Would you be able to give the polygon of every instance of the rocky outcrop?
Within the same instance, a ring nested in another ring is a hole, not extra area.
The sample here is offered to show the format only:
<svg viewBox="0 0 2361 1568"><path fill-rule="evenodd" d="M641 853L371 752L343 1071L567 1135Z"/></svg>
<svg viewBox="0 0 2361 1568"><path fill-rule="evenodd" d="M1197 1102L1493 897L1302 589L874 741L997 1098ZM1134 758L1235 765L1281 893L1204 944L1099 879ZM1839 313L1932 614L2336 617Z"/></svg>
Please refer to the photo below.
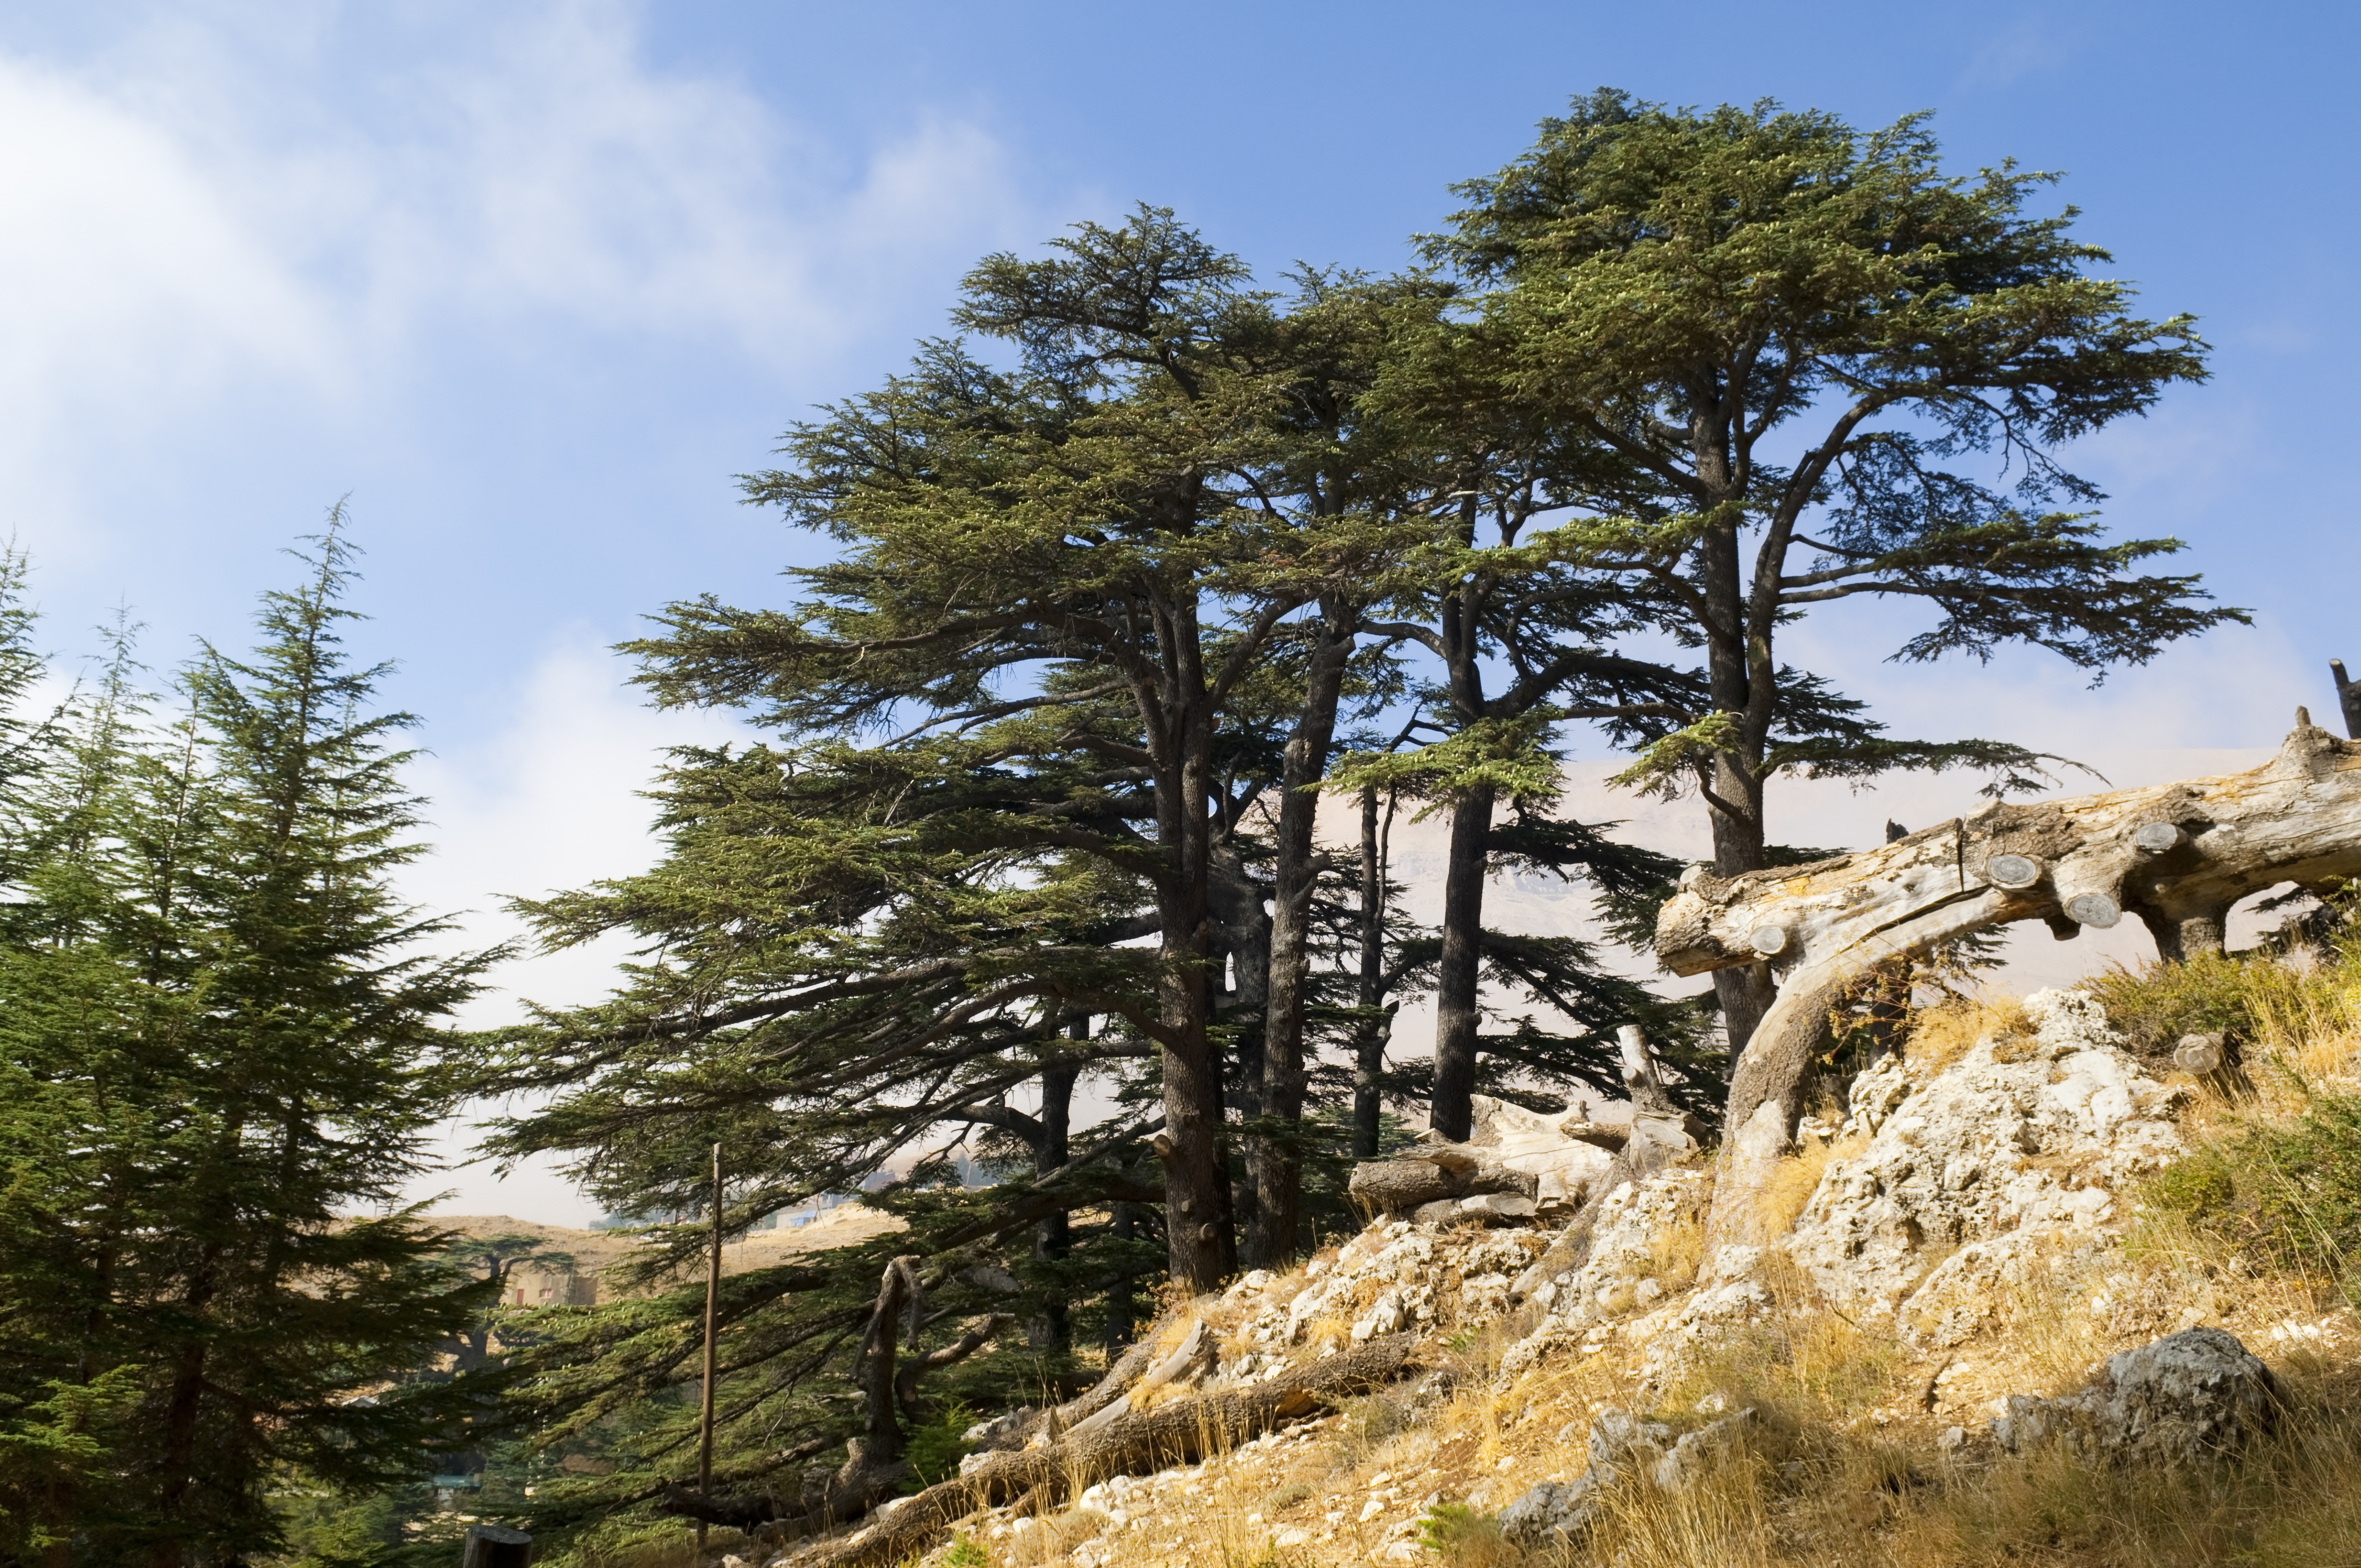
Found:
<svg viewBox="0 0 2361 1568"><path fill-rule="evenodd" d="M2013 1395L2006 1412L1992 1422L1992 1435L2003 1449L2019 1454L2054 1442L2088 1457L2121 1463L2196 1464L2226 1456L2247 1441L2273 1431L2282 1405L2269 1370L2231 1333L2200 1326L2112 1356L2085 1388L2055 1400Z"/></svg>
<svg viewBox="0 0 2361 1568"><path fill-rule="evenodd" d="M1784 1246L1826 1297L1849 1310L1899 1313L1907 1331L1938 1347L1963 1337L1983 1321L1979 1301L2045 1237L2089 1233L2117 1215L2123 1184L2166 1163L2184 1149L2171 1118L2185 1091L2153 1080L2125 1049L2094 1001L2080 992L2044 991L2026 1000L2035 1032L1988 1036L1958 1060L1932 1072L1891 1056L1855 1080L1846 1132L1868 1138L1864 1147L1830 1163Z"/></svg>
<svg viewBox="0 0 2361 1568"><path fill-rule="evenodd" d="M1547 1242L1540 1233L1521 1227L1488 1233L1470 1228L1422 1226L1408 1221L1380 1221L1340 1248L1334 1259L1308 1266L1305 1281L1289 1296L1280 1298L1279 1279L1259 1270L1249 1274L1224 1294L1224 1303L1244 1318L1231 1343L1246 1354L1279 1359L1295 1347L1368 1339L1398 1332L1480 1326L1508 1310L1510 1281L1527 1268Z"/></svg>
<svg viewBox="0 0 2361 1568"><path fill-rule="evenodd" d="M1635 1326L1680 1310L1679 1306L1661 1306L1695 1278L1703 1217L1711 1197L1712 1179L1702 1171L1675 1168L1642 1180L1623 1182L1603 1196L1596 1209L1578 1223L1583 1234L1579 1257L1554 1247L1518 1284L1520 1294L1545 1310L1543 1318L1509 1354L1503 1363L1502 1376L1513 1376L1556 1351L1591 1346L1604 1328L1636 1314Z"/></svg>

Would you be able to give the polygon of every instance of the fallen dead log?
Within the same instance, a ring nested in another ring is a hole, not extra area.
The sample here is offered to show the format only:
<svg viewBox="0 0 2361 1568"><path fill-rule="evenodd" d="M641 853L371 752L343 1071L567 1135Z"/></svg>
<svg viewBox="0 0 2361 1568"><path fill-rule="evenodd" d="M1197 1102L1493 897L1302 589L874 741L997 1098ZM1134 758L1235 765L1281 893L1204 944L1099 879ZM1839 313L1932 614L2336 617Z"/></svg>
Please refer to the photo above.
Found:
<svg viewBox="0 0 2361 1568"><path fill-rule="evenodd" d="M1041 1507L1054 1507L1110 1475L1146 1473L1186 1463L1316 1413L1334 1399L1367 1391L1401 1376L1417 1336L1404 1333L1378 1338L1339 1354L1324 1357L1261 1384L1168 1402L1126 1414L1090 1432L1021 1452L992 1453L962 1477L939 1484L888 1508L864 1528L838 1540L815 1543L791 1560L797 1568L865 1568L914 1557L934 1547L958 1520L981 1508L1033 1494Z"/></svg>
<svg viewBox="0 0 2361 1568"><path fill-rule="evenodd" d="M1036 1435L1046 1435L1053 1439L1125 1398L1151 1368L1155 1347L1144 1339L1129 1347L1112 1365L1097 1384L1075 1398L1045 1410L1033 1410L1005 1417L984 1427L984 1448L1008 1450L1024 1448Z"/></svg>
<svg viewBox="0 0 2361 1568"><path fill-rule="evenodd" d="M1069 1442L1087 1442L1122 1419L1132 1402L1159 1387L1188 1380L1201 1372L1211 1370L1219 1356L1215 1336L1202 1320L1191 1323L1181 1343L1170 1354L1153 1365L1120 1399L1110 1400L1099 1409L1079 1420L1062 1434Z"/></svg>
<svg viewBox="0 0 2361 1568"><path fill-rule="evenodd" d="M1708 1245L1761 1242L1758 1197L1794 1134L1809 1067L1841 990L1879 963L1923 954L1941 942L2006 922L2042 919L2062 939L2131 914L2143 920L2167 959L2222 950L2225 914L2239 898L2285 882L2324 892L2361 874L2361 742L2340 741L2298 709L2297 724L2271 762L2242 773L2027 805L1990 804L1969 815L1856 855L1720 879L1694 871L1658 916L1656 949L1665 966L1682 976L1769 960L1781 981L1776 999L1751 1038L1733 1075Z"/></svg>

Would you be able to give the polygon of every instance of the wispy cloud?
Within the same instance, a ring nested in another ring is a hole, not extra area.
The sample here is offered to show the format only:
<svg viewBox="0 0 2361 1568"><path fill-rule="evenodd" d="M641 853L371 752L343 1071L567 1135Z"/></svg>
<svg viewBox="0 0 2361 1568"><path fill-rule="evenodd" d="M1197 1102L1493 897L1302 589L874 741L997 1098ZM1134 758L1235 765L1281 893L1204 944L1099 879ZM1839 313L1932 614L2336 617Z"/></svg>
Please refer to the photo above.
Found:
<svg viewBox="0 0 2361 1568"><path fill-rule="evenodd" d="M403 891L428 909L456 918L450 948L477 949L514 942L519 955L493 972L494 990L466 1010L460 1022L480 1027L518 1020L525 1000L560 1006L593 1002L611 991L630 943L620 937L555 953L536 951L525 925L505 908L508 897L529 897L637 873L653 865L663 847L653 832L653 805L642 796L668 747L741 739L743 729L723 714L653 711L622 682L628 669L605 649L579 639L553 649L503 696L504 718L483 740L418 760L410 781L431 800L433 854L407 872ZM449 1212L522 1212L555 1223L585 1223L597 1213L548 1159L504 1177L487 1166L467 1164L478 1135L474 1124L496 1107L467 1106L443 1130L438 1154L452 1168L415 1183L416 1199L450 1190Z"/></svg>
<svg viewBox="0 0 2361 1568"><path fill-rule="evenodd" d="M887 323L905 320L914 292L940 301L948 277L983 249L1036 236L1051 225L989 126L915 104L897 127L870 137L797 121L732 80L651 62L631 6L561 4L411 14L403 24L357 9L264 27L247 12L158 13L82 55L0 49L0 510L59 521L36 542L52 562L107 535L77 500L127 444L202 431L229 411L318 429L324 443L406 424L451 400L454 358L571 361L650 344L736 364L777 382L809 375Z"/></svg>
<svg viewBox="0 0 2361 1568"><path fill-rule="evenodd" d="M2047 12L2025 12L2012 19L1984 27L1957 81L1957 89L1964 92L2005 90L2029 78L2063 68L2077 51L2088 30L2088 25Z"/></svg>

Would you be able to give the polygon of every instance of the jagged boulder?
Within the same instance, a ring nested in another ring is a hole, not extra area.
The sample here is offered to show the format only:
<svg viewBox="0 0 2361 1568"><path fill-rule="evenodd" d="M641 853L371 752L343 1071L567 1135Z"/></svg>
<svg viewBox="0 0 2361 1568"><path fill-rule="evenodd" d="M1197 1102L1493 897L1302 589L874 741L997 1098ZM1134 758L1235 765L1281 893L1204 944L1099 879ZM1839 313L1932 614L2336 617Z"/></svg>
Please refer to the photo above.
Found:
<svg viewBox="0 0 2361 1568"><path fill-rule="evenodd" d="M1546 1481L1536 1484L1508 1505L1498 1517L1503 1536L1511 1543L1529 1551L1539 1551L1571 1543L1586 1534L1598 1517L1599 1483L1593 1471L1565 1482Z"/></svg>
<svg viewBox="0 0 2361 1568"><path fill-rule="evenodd" d="M1869 1135L1866 1148L1830 1163L1784 1246L1826 1296L1856 1310L1902 1310L1906 1322L1974 1320L1973 1301L1905 1300L1953 1249L2013 1234L2089 1232L2116 1215L2115 1192L2124 1182L2158 1168L2184 1151L2171 1117L2186 1091L2158 1082L2128 1053L2094 1000L2081 992L2043 991L2026 1000L2035 1032L1988 1036L1956 1061L1931 1071L1903 1058L1888 1058L1854 1081L1848 1132ZM1989 1287L1970 1260L1941 1283L1953 1293ZM1985 1249L1993 1269L2007 1266L2012 1248Z"/></svg>
<svg viewBox="0 0 2361 1568"><path fill-rule="evenodd" d="M2282 1407L2278 1387L2267 1366L2230 1333L2199 1326L2112 1356L2085 1388L2055 1400L2013 1395L2006 1413L1993 1420L1992 1434L2002 1449L2019 1454L2054 1442L2080 1453L2118 1462L2195 1464L2222 1456L2274 1428Z"/></svg>
<svg viewBox="0 0 2361 1568"><path fill-rule="evenodd" d="M1510 1542L1532 1552L1572 1545L1598 1521L1608 1490L1627 1480L1674 1494L1686 1489L1716 1467L1742 1454L1760 1424L1751 1407L1677 1438L1665 1423L1642 1420L1611 1406L1596 1416L1588 1436L1589 1465L1585 1474L1567 1482L1540 1482L1510 1503L1499 1517L1503 1534Z"/></svg>

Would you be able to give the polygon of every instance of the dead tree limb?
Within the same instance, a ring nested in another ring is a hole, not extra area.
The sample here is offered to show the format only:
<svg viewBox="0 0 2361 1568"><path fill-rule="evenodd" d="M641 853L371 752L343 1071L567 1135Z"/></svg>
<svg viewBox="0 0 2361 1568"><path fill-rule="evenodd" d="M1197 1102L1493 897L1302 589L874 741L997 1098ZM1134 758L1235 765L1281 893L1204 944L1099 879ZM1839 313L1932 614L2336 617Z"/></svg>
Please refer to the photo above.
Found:
<svg viewBox="0 0 2361 1568"><path fill-rule="evenodd" d="M958 1341L933 1351L917 1354L903 1364L895 1376L895 1398L903 1413L915 1419L923 1413L917 1406L917 1385L923 1376L965 1359L1016 1321L1015 1314L994 1312L969 1321Z"/></svg>
<svg viewBox="0 0 2361 1568"><path fill-rule="evenodd" d="M2324 892L2361 874L2361 742L2339 740L2298 710L2297 724L2271 762L2242 773L2022 806L1991 803L1973 813L1857 855L1720 880L1695 871L1658 917L1657 953L1668 969L1685 976L1769 959L1782 971L1778 996L1737 1062L1708 1245L1757 1242L1756 1198L1793 1135L1808 1068L1841 990L1880 962L1923 954L1943 941L2006 922L2042 919L2062 938L2137 915L2169 959L2222 948L2224 918L2238 898L2285 882Z"/></svg>
<svg viewBox="0 0 2361 1568"><path fill-rule="evenodd" d="M725 1527L745 1529L791 1517L799 1511L796 1505L780 1503L774 1490L732 1497L710 1496L675 1483L665 1483L657 1504L658 1512L686 1516ZM814 1439L772 1455L759 1464L716 1479L725 1484L738 1485L812 1458L836 1443L832 1438Z"/></svg>
<svg viewBox="0 0 2361 1568"><path fill-rule="evenodd" d="M936 1545L954 1523L977 1509L1035 1493L1044 1506L1054 1506L1110 1475L1144 1473L1184 1463L1321 1411L1335 1398L1367 1391L1401 1376L1417 1336L1406 1333L1377 1338L1348 1352L1317 1360L1265 1383L1196 1398L1176 1399L1121 1417L1093 1432L1020 1452L994 1453L964 1476L937 1485L887 1509L872 1525L840 1540L816 1544L795 1560L797 1568L862 1568L913 1558Z"/></svg>
<svg viewBox="0 0 2361 1568"><path fill-rule="evenodd" d="M1428 1202L1487 1193L1508 1193L1532 1199L1538 1191L1538 1177L1503 1165L1490 1152L1467 1144L1452 1142L1430 1132L1398 1158L1357 1164L1348 1180L1348 1195L1376 1212L1404 1214Z"/></svg>

